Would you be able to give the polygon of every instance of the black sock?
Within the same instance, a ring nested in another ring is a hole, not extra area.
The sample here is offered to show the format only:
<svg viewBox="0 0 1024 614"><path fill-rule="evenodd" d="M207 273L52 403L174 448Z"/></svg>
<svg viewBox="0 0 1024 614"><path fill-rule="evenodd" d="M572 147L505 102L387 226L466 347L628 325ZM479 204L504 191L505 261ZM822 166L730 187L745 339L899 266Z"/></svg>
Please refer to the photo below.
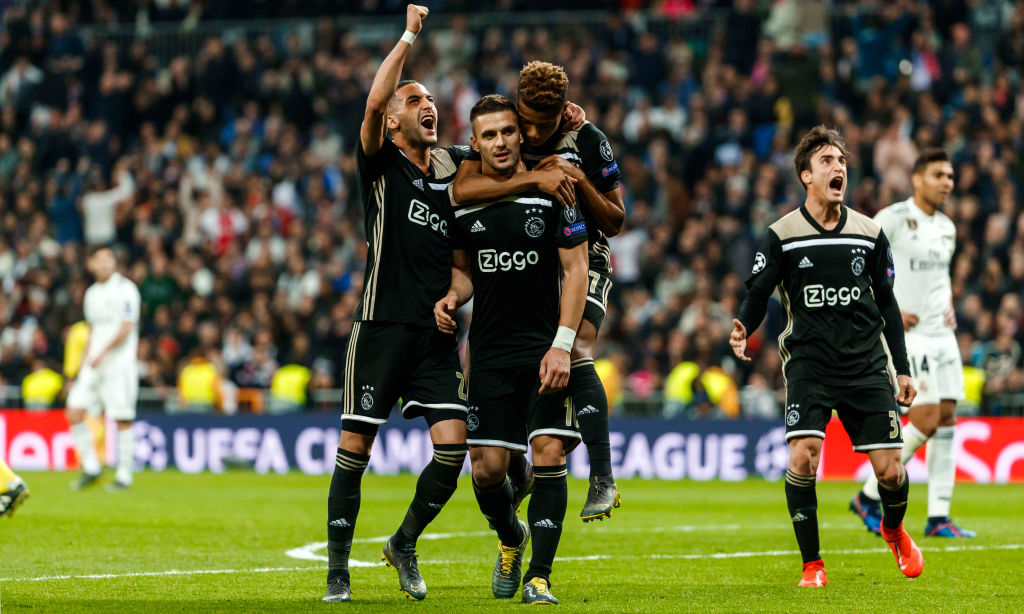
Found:
<svg viewBox="0 0 1024 614"><path fill-rule="evenodd" d="M520 455L511 455L507 474L512 484L517 488L520 488L528 482L530 465L525 454Z"/></svg>
<svg viewBox="0 0 1024 614"><path fill-rule="evenodd" d="M789 512L791 516L796 536L804 563L820 560L818 526L816 513L817 505L815 486L816 477L812 475L808 476L800 475L787 470L785 478L785 490Z"/></svg>
<svg viewBox="0 0 1024 614"><path fill-rule="evenodd" d="M898 529L901 525L905 515L906 511L909 492L909 481L904 468L900 479L900 483L895 490L891 490L879 482L879 494L881 499L883 512L882 525L889 529Z"/></svg>
<svg viewBox="0 0 1024 614"><path fill-rule="evenodd" d="M339 448L336 455L336 464L330 486L328 502L328 554L329 562L328 583L335 578L348 575L348 562L352 544L353 535L360 504L360 483L370 456L353 453Z"/></svg>
<svg viewBox="0 0 1024 614"><path fill-rule="evenodd" d="M461 472L468 448L466 444L435 444L432 460L418 478L415 494L402 523L395 535L396 544L415 543L425 528L437 515L456 490L458 478Z"/></svg>
<svg viewBox="0 0 1024 614"><path fill-rule="evenodd" d="M504 480L495 485L480 488L474 481L474 492L480 509L483 514L493 525L502 543L506 545L517 545L522 542L523 536L522 530L515 516L515 511L512 507L513 494L511 485L506 475Z"/></svg>
<svg viewBox="0 0 1024 614"><path fill-rule="evenodd" d="M562 527L567 505L567 475L566 464L555 466L535 466L534 473L536 481L528 509L528 518L531 528L533 545L530 566L523 579L524 583L535 577L540 577L550 581L549 577L562 531Z"/></svg>
<svg viewBox="0 0 1024 614"><path fill-rule="evenodd" d="M572 400L583 442L587 449L590 466L590 476L608 476L612 474L609 438L608 404L605 389L594 367L593 359L579 359L571 369L568 390Z"/></svg>

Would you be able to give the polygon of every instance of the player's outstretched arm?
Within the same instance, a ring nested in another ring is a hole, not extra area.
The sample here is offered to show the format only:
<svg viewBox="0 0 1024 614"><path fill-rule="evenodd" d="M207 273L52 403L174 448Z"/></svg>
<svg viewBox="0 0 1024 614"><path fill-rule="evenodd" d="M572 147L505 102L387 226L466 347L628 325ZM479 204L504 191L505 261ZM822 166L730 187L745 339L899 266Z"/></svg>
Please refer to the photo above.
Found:
<svg viewBox="0 0 1024 614"><path fill-rule="evenodd" d="M492 201L516 194L539 191L551 195L564 207L574 206L576 195L574 188L576 180L563 170L551 169L540 171L520 171L509 176L483 175L481 162L477 160L466 160L459 167L452 188L452 197L457 205L467 205Z"/></svg>
<svg viewBox="0 0 1024 614"><path fill-rule="evenodd" d="M551 155L544 159L535 167L534 171L561 169L576 180L576 188L581 201L597 228L609 237L616 236L621 230L625 220L625 210L620 187L617 187L603 194L598 189L580 168L558 155Z"/></svg>
<svg viewBox="0 0 1024 614"><path fill-rule="evenodd" d="M456 310L470 300L473 294L472 276L468 256L464 250L453 250L452 282L448 294L435 304L434 310L435 320L440 331L451 335L458 329L454 317Z"/></svg>
<svg viewBox="0 0 1024 614"><path fill-rule="evenodd" d="M570 248L559 248L559 256L562 268L562 286L561 290L558 331L551 347L542 360L539 373L541 384L539 391L543 395L563 389L568 383L570 367L570 352L583 314L587 293L587 284L589 268L587 256L587 245L585 241Z"/></svg>
<svg viewBox="0 0 1024 614"><path fill-rule="evenodd" d="M360 131L360 138L363 151L367 156L373 156L380 148L385 137L385 121L388 104L398 85L406 58L412 43L404 34L402 39L398 42L379 67L371 86ZM423 19L430 13L426 7L411 4L407 5L406 30L414 36L421 31Z"/></svg>

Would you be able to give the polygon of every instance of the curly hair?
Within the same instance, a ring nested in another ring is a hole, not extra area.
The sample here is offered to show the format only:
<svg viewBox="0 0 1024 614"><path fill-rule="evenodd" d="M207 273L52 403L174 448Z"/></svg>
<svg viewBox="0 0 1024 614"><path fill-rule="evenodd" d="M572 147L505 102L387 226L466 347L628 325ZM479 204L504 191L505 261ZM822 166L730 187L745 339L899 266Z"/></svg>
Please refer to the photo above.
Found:
<svg viewBox="0 0 1024 614"><path fill-rule="evenodd" d="M518 101L537 111L552 111L560 109L564 106L567 100L568 78L565 71L561 66L541 61L532 61L524 66L520 73L520 78L518 88Z"/></svg>

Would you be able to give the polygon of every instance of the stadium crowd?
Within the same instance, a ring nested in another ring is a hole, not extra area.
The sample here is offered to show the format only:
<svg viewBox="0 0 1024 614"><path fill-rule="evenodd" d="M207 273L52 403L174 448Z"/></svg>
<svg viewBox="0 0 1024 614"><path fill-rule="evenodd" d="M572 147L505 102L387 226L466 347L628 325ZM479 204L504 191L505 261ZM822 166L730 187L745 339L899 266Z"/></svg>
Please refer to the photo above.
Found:
<svg viewBox="0 0 1024 614"><path fill-rule="evenodd" d="M769 223L803 203L790 152L803 131L819 122L839 127L851 150L849 204L867 214L909 195L911 166L919 148L940 144L954 157L958 183L946 211L959 228L953 278L960 346L968 374L968 402L991 414L1021 410L1002 400L1024 389L1024 211L1019 204L1024 186L1024 1L898 2L864 8L845 3L741 1L665 4L662 11L614 11L587 28L564 19L546 27L474 26L462 15L430 29L411 52L406 74L425 83L438 99L441 144L468 143L468 109L484 93L513 95L521 65L536 57L563 64L570 76L570 96L609 137L624 175L627 228L611 241L616 284L600 341L601 369L613 401L655 408L666 415L778 417L783 385L775 338L785 325L784 311L774 300L765 326L751 340L751 366L734 362L726 342L760 236ZM82 296L90 282L82 264L87 244L113 243L142 296L141 386L172 389L184 365L210 360L224 378L241 388L267 388L281 365L304 365L312 388L338 387L366 256L353 155L365 98L377 64L395 38L371 43L345 27L344 19L319 17L307 37L282 26L251 36L207 36L191 53L165 58L146 40L84 35L83 23L125 21L144 33L149 21L178 20L187 28L206 19L239 18L238 3L156 0L141 4L110 1L6 4L0 51L0 380L17 386L28 373L61 363L69 327L81 318ZM252 2L256 16L323 15L331 2ZM533 3L508 1L498 8L535 8ZM388 2L353 3L383 12ZM691 4L716 6L694 17ZM284 14L275 5L304 7Z"/></svg>

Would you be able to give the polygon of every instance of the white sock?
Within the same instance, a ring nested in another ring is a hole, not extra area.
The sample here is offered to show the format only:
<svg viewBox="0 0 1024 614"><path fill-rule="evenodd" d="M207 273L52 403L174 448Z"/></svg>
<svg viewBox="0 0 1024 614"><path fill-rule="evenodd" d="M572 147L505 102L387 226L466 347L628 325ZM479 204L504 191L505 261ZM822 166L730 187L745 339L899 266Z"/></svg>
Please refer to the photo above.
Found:
<svg viewBox="0 0 1024 614"><path fill-rule="evenodd" d="M132 483L132 479L134 460L134 436L132 427L127 429L118 430L117 439L117 453L118 457L116 475L116 480L128 486Z"/></svg>
<svg viewBox="0 0 1024 614"><path fill-rule="evenodd" d="M954 426L938 427L927 447L928 486L928 517L949 517L950 504L955 482L954 433Z"/></svg>
<svg viewBox="0 0 1024 614"><path fill-rule="evenodd" d="M84 472L90 475L97 475L101 472L102 468L101 464L96 452L95 448L93 435L87 423L83 421L73 425L70 428L73 440L80 459L82 468Z"/></svg>
<svg viewBox="0 0 1024 614"><path fill-rule="evenodd" d="M903 445L901 456L901 461L904 466L911 460L917 451L929 439L910 422L902 429ZM863 486L862 491L865 495L874 500L879 501L880 497L878 490L878 482L873 472L868 478Z"/></svg>

